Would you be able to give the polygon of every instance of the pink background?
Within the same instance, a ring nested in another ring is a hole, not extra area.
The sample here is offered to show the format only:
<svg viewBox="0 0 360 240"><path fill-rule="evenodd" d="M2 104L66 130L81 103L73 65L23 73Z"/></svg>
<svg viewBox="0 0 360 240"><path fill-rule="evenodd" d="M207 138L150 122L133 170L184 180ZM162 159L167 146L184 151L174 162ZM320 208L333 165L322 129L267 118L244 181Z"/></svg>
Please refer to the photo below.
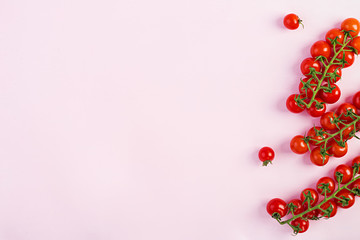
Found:
<svg viewBox="0 0 360 240"><path fill-rule="evenodd" d="M332 159L326 167L320 168L310 164L308 157L298 156L289 151L288 144L292 136L303 133L317 121L304 114L295 115L286 111L284 103L288 95L296 90L300 77L299 64L308 55L311 44L347 17L360 17L360 2L353 0L340 5L338 1L278 1L192 0L171 1L161 0L97 0L27 1L1 0L0 8L0 240L226 240L271 239L286 240L292 238L290 228L279 225L266 214L265 205L270 198L279 197L289 200L298 196L302 189L313 186L317 179L331 173L334 167L360 154L360 141L349 141L349 154L343 159ZM311 223L309 231L295 239L337 239L358 236L360 205L359 201L351 210L340 210L335 218ZM343 71L343 78L339 84L343 93L341 103L360 89L360 62ZM276 158L272 166L263 168L257 158L257 150L266 144L276 149ZM282 25L282 16L295 11L304 21L305 29L285 30Z"/></svg>

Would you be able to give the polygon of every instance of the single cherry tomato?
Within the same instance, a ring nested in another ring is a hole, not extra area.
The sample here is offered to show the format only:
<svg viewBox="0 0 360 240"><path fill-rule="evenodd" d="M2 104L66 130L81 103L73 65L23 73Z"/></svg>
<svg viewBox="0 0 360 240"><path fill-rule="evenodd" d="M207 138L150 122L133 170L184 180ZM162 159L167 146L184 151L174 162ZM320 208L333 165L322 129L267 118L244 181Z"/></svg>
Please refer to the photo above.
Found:
<svg viewBox="0 0 360 240"><path fill-rule="evenodd" d="M348 150L348 147L347 142L344 142L345 145L344 146L340 146L336 141L331 141L330 145L329 146L330 148L328 150L329 154L333 155L334 157L339 158L345 156Z"/></svg>
<svg viewBox="0 0 360 240"><path fill-rule="evenodd" d="M329 79L331 83L335 83L341 79L342 73L341 66L337 65L331 65L328 70L327 73L327 78L326 76L325 80Z"/></svg>
<svg viewBox="0 0 360 240"><path fill-rule="evenodd" d="M316 165L319 166L323 166L327 164L329 160L329 155L328 151L323 150L322 152L319 147L315 147L311 152L310 157L311 162Z"/></svg>
<svg viewBox="0 0 360 240"><path fill-rule="evenodd" d="M353 175L353 171L351 167L347 165L343 164L341 164L335 168L334 175L334 179L336 179L336 181L340 181L341 184L345 184L349 182L352 179Z"/></svg>
<svg viewBox="0 0 360 240"><path fill-rule="evenodd" d="M320 210L319 209L315 209L303 215L303 217L311 220L314 219L318 218L319 214L320 214ZM304 204L305 211L309 208L305 205Z"/></svg>
<svg viewBox="0 0 360 240"><path fill-rule="evenodd" d="M322 210L320 214L325 217L328 218L335 216L337 212L337 207L336 203L332 200L328 200L328 201L321 205L320 208L325 211L329 211L325 214Z"/></svg>
<svg viewBox="0 0 360 240"><path fill-rule="evenodd" d="M326 40L329 44L333 44L331 42L331 40L334 40L336 38L338 42L342 44L344 40L344 34L340 29L336 28L329 30L326 34Z"/></svg>
<svg viewBox="0 0 360 240"><path fill-rule="evenodd" d="M329 93L327 90L321 89L319 92L319 97L326 103L332 104L336 102L340 99L341 93L340 88L335 84L331 83L330 86L331 90L332 89Z"/></svg>
<svg viewBox="0 0 360 240"><path fill-rule="evenodd" d="M360 109L360 91L355 94L354 95L352 101L353 105L358 109Z"/></svg>
<svg viewBox="0 0 360 240"><path fill-rule="evenodd" d="M355 201L355 196L350 191L346 189L341 189L336 195L337 198L341 198L339 199L335 199L335 202L339 207L344 208L349 208L354 205ZM342 199L342 201L339 200Z"/></svg>
<svg viewBox="0 0 360 240"><path fill-rule="evenodd" d="M300 198L303 204L303 205L307 206L308 205L307 200L308 198L310 201L310 205L311 207L315 206L318 201L319 197L318 194L315 189L311 188L307 188L303 190L300 195Z"/></svg>
<svg viewBox="0 0 360 240"><path fill-rule="evenodd" d="M287 215L288 209L287 205L285 201L279 198L275 198L271 200L270 200L267 205L267 212L274 218L281 218Z"/></svg>
<svg viewBox="0 0 360 240"><path fill-rule="evenodd" d="M299 113L305 110L305 106L301 105L299 105L297 101L295 100L299 98L299 95L297 94L291 94L287 99L286 103L287 109L291 112L295 113Z"/></svg>
<svg viewBox="0 0 360 240"><path fill-rule="evenodd" d="M337 108L336 113L342 121L348 122L353 120L350 115L347 115L347 112L352 112L353 114L357 114L357 110L355 106L349 103L343 103Z"/></svg>
<svg viewBox="0 0 360 240"><path fill-rule="evenodd" d="M326 58L330 58L331 52L332 47L325 41L320 40L316 42L315 42L312 46L310 50L311 55L314 59L315 58L319 56L323 56Z"/></svg>
<svg viewBox="0 0 360 240"><path fill-rule="evenodd" d="M290 145L291 150L295 153L299 154L303 154L307 152L308 151L308 147L304 139L304 136L300 135L297 135L291 140Z"/></svg>
<svg viewBox="0 0 360 240"><path fill-rule="evenodd" d="M259 150L258 156L260 160L261 161L262 161L264 166L266 166L274 159L275 155L275 153L273 149L269 147L264 147Z"/></svg>
<svg viewBox="0 0 360 240"><path fill-rule="evenodd" d="M315 90L317 89L317 81L316 83L315 79L303 78L299 85L299 90L300 94L304 95L305 96L309 99L311 99ZM306 89L304 86L305 84L307 87Z"/></svg>
<svg viewBox="0 0 360 240"><path fill-rule="evenodd" d="M350 136L350 134L355 132L354 127L354 125L352 125L345 127L345 125L341 123L340 125L339 123L339 126L342 131L343 132L335 136L335 139L339 141L341 140L341 136L343 141L348 140L352 138L352 136Z"/></svg>
<svg viewBox="0 0 360 240"><path fill-rule="evenodd" d="M360 52L360 37L355 37L350 43L349 45L355 49L356 49L359 54Z"/></svg>
<svg viewBox="0 0 360 240"><path fill-rule="evenodd" d="M349 189L351 189L354 193L355 196L360 196L360 179L355 180L353 183L350 184Z"/></svg>
<svg viewBox="0 0 360 240"><path fill-rule="evenodd" d="M322 145L322 142L319 142L327 138L328 136L327 132L323 129L319 127L313 127L309 129L307 133L307 137L311 138L310 139L309 143L312 145Z"/></svg>
<svg viewBox="0 0 360 240"><path fill-rule="evenodd" d="M353 168L355 164L356 164L360 166L360 156L356 157L352 160L352 166ZM357 174L360 174L360 168L359 166L359 172L358 170Z"/></svg>
<svg viewBox="0 0 360 240"><path fill-rule="evenodd" d="M345 61L343 68L346 68L350 66L354 63L355 59L355 55L354 52L346 48L345 47L344 51L342 51L337 55L336 59L340 60L342 59L346 60Z"/></svg>
<svg viewBox="0 0 360 240"><path fill-rule="evenodd" d="M307 108L307 111L310 116L315 117L321 117L326 111L326 106L325 102L324 102L319 98L315 98L316 102L315 100L311 105L310 108Z"/></svg>
<svg viewBox="0 0 360 240"><path fill-rule="evenodd" d="M358 20L354 18L346 18L341 24L341 29L346 31L350 31L350 35L353 37L359 34L360 28L360 24Z"/></svg>
<svg viewBox="0 0 360 240"><path fill-rule="evenodd" d="M310 72L310 68L314 68L315 71L320 72L321 70L321 63L313 58L307 58L303 60L300 66L301 72L306 76L311 76Z"/></svg>
<svg viewBox="0 0 360 240"><path fill-rule="evenodd" d="M317 190L319 194L324 196L326 191L326 195L329 196L335 191L335 182L332 178L328 177L323 177L319 179L316 185L317 186ZM326 186L327 188L324 187Z"/></svg>
<svg viewBox="0 0 360 240"><path fill-rule="evenodd" d="M336 113L332 112L327 112L323 114L320 119L320 123L323 129L324 128L326 130L336 130L337 128L337 126L334 121L336 117L337 118L338 117Z"/></svg>
<svg viewBox="0 0 360 240"><path fill-rule="evenodd" d="M296 234L298 233L302 233L307 231L309 227L309 221L305 219L300 218L296 218L298 219L292 220L290 224L296 228L296 230L294 230L295 235Z"/></svg>
<svg viewBox="0 0 360 240"><path fill-rule="evenodd" d="M298 28L302 21L296 14L291 13L291 14L286 15L284 18L283 23L285 27L291 30L294 30Z"/></svg>
<svg viewBox="0 0 360 240"><path fill-rule="evenodd" d="M296 215L302 213L304 210L304 206L303 206L301 201L298 199L292 199L288 204L289 213L291 213L291 209L290 204L291 204L295 205L293 207L293 213Z"/></svg>

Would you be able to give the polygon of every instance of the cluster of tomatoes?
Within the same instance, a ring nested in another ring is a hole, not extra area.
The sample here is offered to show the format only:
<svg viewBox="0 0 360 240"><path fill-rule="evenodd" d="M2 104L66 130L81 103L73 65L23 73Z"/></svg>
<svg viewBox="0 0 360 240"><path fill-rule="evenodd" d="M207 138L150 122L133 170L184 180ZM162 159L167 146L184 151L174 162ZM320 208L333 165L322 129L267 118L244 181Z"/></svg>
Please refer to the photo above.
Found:
<svg viewBox="0 0 360 240"><path fill-rule="evenodd" d="M360 91L353 96L352 103L343 103L334 111L325 112L320 119L320 126L315 126L309 129L305 136L301 135L298 135L293 138L290 143L290 147L293 152L299 154L303 154L311 150L310 157L311 162L318 166L322 166L328 163L330 155L339 158L345 156L348 150L347 140L351 139L360 128L360 117L358 114L358 109L360 109Z"/></svg>
<svg viewBox="0 0 360 240"><path fill-rule="evenodd" d="M356 176L359 174L360 156L352 159L352 167L343 163L335 168L333 178L329 177L324 177L319 179L316 185L316 189L312 188L306 188L301 193L299 199L293 199L287 202L279 198L275 198L269 201L267 205L267 211L272 217L276 219L282 224L289 224L293 229L295 233L301 233L306 231L309 227L309 220L317 220L322 217L329 218L336 215L338 207L343 208L350 208L355 202L355 196L360 196L360 176ZM280 221L283 218L289 214L289 219L284 221Z"/></svg>
<svg viewBox="0 0 360 240"><path fill-rule="evenodd" d="M311 57L304 59L300 66L300 70L305 77L301 79L299 86L299 93L290 95L287 100L286 105L289 111L295 113L299 113L305 110L313 117L321 117L326 111L326 104L332 104L338 101L341 95L340 89L336 83L340 80L342 73L342 69L351 66L354 62L355 56L360 50L360 37L358 35L360 31L360 25L359 21L353 18L348 18L343 21L341 25L341 29L335 28L328 31L325 36L325 40L320 40L314 43L310 50Z"/></svg>

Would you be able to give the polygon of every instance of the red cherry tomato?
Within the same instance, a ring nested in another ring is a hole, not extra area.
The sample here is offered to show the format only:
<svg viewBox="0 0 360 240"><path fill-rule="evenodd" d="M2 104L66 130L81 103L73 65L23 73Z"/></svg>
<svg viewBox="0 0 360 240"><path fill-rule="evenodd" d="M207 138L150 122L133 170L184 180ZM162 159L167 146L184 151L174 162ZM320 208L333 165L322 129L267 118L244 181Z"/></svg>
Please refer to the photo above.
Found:
<svg viewBox="0 0 360 240"><path fill-rule="evenodd" d="M310 50L311 55L314 59L315 58L319 56L323 56L326 58L330 58L331 52L332 47L325 41L320 40L320 41L315 42L312 46Z"/></svg>
<svg viewBox="0 0 360 240"><path fill-rule="evenodd" d="M334 217L336 215L337 211L337 207L336 203L332 200L328 200L328 201L321 205L320 208L325 211L329 211L326 215L322 210L320 214L323 216L325 216L327 218Z"/></svg>
<svg viewBox="0 0 360 240"><path fill-rule="evenodd" d="M267 211L272 217L277 218L281 218L287 215L288 209L287 205L285 201L279 198L275 198L271 200L270 200L267 205Z"/></svg>
<svg viewBox="0 0 360 240"><path fill-rule="evenodd" d="M346 115L348 111L353 112L355 114L357 114L357 110L355 106L349 103L343 103L337 108L336 113L339 117L342 120L346 122L347 122L354 120L350 117L352 116L344 116Z"/></svg>
<svg viewBox="0 0 360 240"><path fill-rule="evenodd" d="M301 213L305 210L303 204L302 206L302 202L298 199L293 199L288 203L288 207L290 214L291 212L290 204L291 202L294 206L293 209L293 213L296 215Z"/></svg>
<svg viewBox="0 0 360 240"><path fill-rule="evenodd" d="M340 129L342 129L342 133L335 136L335 139L339 141L341 140L341 135L343 141L348 140L352 138L352 135L350 138L350 134L356 131L354 131L354 127L355 126L351 125L347 127L346 128L344 124L339 124Z"/></svg>
<svg viewBox="0 0 360 240"><path fill-rule="evenodd" d="M328 150L329 154L333 155L334 157L339 158L345 156L348 150L348 146L346 141L345 144L343 147L338 144L337 142L333 141L332 141L329 146L330 148Z"/></svg>
<svg viewBox="0 0 360 240"><path fill-rule="evenodd" d="M354 18L346 18L341 24L341 29L346 31L350 31L350 35L353 37L359 34L360 28L360 24L358 20Z"/></svg>
<svg viewBox="0 0 360 240"><path fill-rule="evenodd" d="M319 92L319 97L326 103L332 104L336 102L340 99L341 93L340 88L335 84L330 84L330 88L333 89L329 92L323 89L322 88Z"/></svg>
<svg viewBox="0 0 360 240"><path fill-rule="evenodd" d="M319 197L318 194L315 189L311 188L307 188L303 190L300 195L300 198L303 204L303 205L307 206L308 204L306 200L306 196L310 196L310 205L311 207L315 206L318 201Z"/></svg>
<svg viewBox="0 0 360 240"><path fill-rule="evenodd" d="M356 164L360 165L360 156L356 157L352 160L352 166L354 166ZM360 172L360 167L359 170L357 173L358 175Z"/></svg>
<svg viewBox="0 0 360 240"><path fill-rule="evenodd" d="M309 99L311 99L315 90L317 89L317 82L313 79L309 80L309 78L303 78L299 85L299 90L300 94L304 95L305 96ZM305 85L308 85L308 88L305 89L304 84L305 82Z"/></svg>
<svg viewBox="0 0 360 240"><path fill-rule="evenodd" d="M358 179L356 180L351 184L350 184L349 188L355 192L355 194L353 195L360 196L360 179Z"/></svg>
<svg viewBox="0 0 360 240"><path fill-rule="evenodd" d="M311 138L310 139L309 143L312 145L322 145L322 143L318 141L321 141L327 138L328 136L328 134L322 128L318 127L313 127L309 129L307 133L307 137Z"/></svg>
<svg viewBox="0 0 360 240"><path fill-rule="evenodd" d="M317 147L312 150L310 155L310 159L312 163L318 166L323 166L327 164L329 160L329 155L328 151L325 151L323 155L319 147Z"/></svg>
<svg viewBox="0 0 360 240"><path fill-rule="evenodd" d="M344 40L344 34L340 29L336 28L330 30L326 33L326 37L325 37L327 42L331 45L331 40L335 40L333 39L337 38L337 41L342 44Z"/></svg>
<svg viewBox="0 0 360 240"><path fill-rule="evenodd" d="M273 160L275 156L275 153L273 149L269 147L264 147L259 150L258 156L260 160L261 161L262 161L264 166L265 166Z"/></svg>
<svg viewBox="0 0 360 240"><path fill-rule="evenodd" d="M302 233L307 231L309 227L309 221L305 219L300 218L296 218L298 219L292 220L290 224L295 227L296 227L296 230L293 231L296 233Z"/></svg>
<svg viewBox="0 0 360 240"><path fill-rule="evenodd" d="M314 71L320 72L321 70L321 63L313 58L307 58L303 60L300 66L301 72L306 76L310 75L311 76L310 72L310 68L314 68L316 70Z"/></svg>
<svg viewBox="0 0 360 240"><path fill-rule="evenodd" d="M355 201L355 196L350 191L346 189L341 189L336 195L337 198L341 198L339 199L335 199L335 203L340 207L343 208L349 208L354 205ZM340 199L343 199L343 201L340 201Z"/></svg>
<svg viewBox="0 0 360 240"><path fill-rule="evenodd" d="M349 45L354 48L358 51L359 54L360 52L360 37L355 37L350 43Z"/></svg>
<svg viewBox="0 0 360 240"><path fill-rule="evenodd" d="M311 219L315 219L319 216L320 212L320 210L319 209L315 209L303 215L305 217L303 218ZM305 206L305 211L308 209L306 205Z"/></svg>
<svg viewBox="0 0 360 240"><path fill-rule="evenodd" d="M317 186L317 190L319 194L324 196L326 190L326 195L329 196L335 191L335 182L332 178L328 177L323 177L319 179L316 185ZM327 186L327 188L325 191L324 187Z"/></svg>
<svg viewBox="0 0 360 240"><path fill-rule="evenodd" d="M336 113L332 112L327 112L323 114L320 119L320 123L323 129L324 128L326 130L336 130L337 128L336 124L334 122L335 118L337 118L338 117Z"/></svg>
<svg viewBox="0 0 360 240"><path fill-rule="evenodd" d="M346 51L341 51L336 58L337 59L339 60L344 59L345 61L344 66L342 67L346 68L350 66L354 63L355 59L355 55L353 51L350 51L350 50L346 48L347 49L343 49Z"/></svg>
<svg viewBox="0 0 360 240"><path fill-rule="evenodd" d="M285 27L291 30L294 30L298 28L302 21L296 14L291 13L291 14L286 15L284 18L283 23Z"/></svg>
<svg viewBox="0 0 360 240"><path fill-rule="evenodd" d="M347 165L343 164L341 164L335 168L334 174L334 178L337 182L339 178L341 184L345 184L349 182L352 179L353 175L353 171L351 167Z"/></svg>
<svg viewBox="0 0 360 240"><path fill-rule="evenodd" d="M331 65L328 70L327 73L327 77L325 78L326 82L328 78L329 79L331 83L335 83L341 79L342 73L341 66L337 65Z"/></svg>
<svg viewBox="0 0 360 240"><path fill-rule="evenodd" d="M356 93L353 97L352 102L354 106L358 109L360 109L360 91Z"/></svg>
<svg viewBox="0 0 360 240"><path fill-rule="evenodd" d="M304 136L300 135L297 135L291 140L290 145L291 150L295 153L299 154L303 154L307 152L308 151L308 147L304 139Z"/></svg>
<svg viewBox="0 0 360 240"><path fill-rule="evenodd" d="M326 111L326 104L319 98L315 98L316 102L315 100L311 105L310 108L307 108L307 111L310 116L315 117L321 117Z"/></svg>
<svg viewBox="0 0 360 240"><path fill-rule="evenodd" d="M286 103L287 109L291 112L295 113L299 113L303 111L304 111L305 107L303 105L299 105L296 100L299 96L298 94L291 94L287 99Z"/></svg>

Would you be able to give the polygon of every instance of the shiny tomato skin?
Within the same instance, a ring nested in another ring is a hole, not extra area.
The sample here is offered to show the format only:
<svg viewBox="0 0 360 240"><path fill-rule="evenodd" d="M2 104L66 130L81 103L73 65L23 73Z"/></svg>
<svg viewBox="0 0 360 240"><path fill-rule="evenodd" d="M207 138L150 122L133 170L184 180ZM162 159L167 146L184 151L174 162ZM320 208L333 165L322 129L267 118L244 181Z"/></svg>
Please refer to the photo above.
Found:
<svg viewBox="0 0 360 240"><path fill-rule="evenodd" d="M326 34L325 38L329 45L330 44L331 46L331 40L329 40L329 38L333 40L334 39L337 37L337 41L342 44L344 40L344 34L340 29L336 28L329 30Z"/></svg>
<svg viewBox="0 0 360 240"><path fill-rule="evenodd" d="M307 108L307 111L309 115L316 118L317 117L321 117L326 111L326 105L324 101L319 98L315 98L316 101L313 102L309 108ZM318 105L322 107L318 108L317 107ZM315 102L317 101L318 103Z"/></svg>
<svg viewBox="0 0 360 240"><path fill-rule="evenodd" d="M334 157L339 158L345 156L348 150L348 146L346 141L345 144L345 146L343 147L339 145L336 141L332 141L329 146L330 148L328 150L329 154L333 155Z"/></svg>
<svg viewBox="0 0 360 240"><path fill-rule="evenodd" d="M318 127L313 127L309 129L307 133L307 137L310 137L310 139L309 143L312 145L323 145L317 141L321 141L327 138L328 136L328 134L324 131L325 132L319 135L316 134L317 132L323 130L322 128Z"/></svg>
<svg viewBox="0 0 360 240"><path fill-rule="evenodd" d="M312 188L307 188L303 190L300 195L301 203L302 201L303 205L307 206L308 205L307 202L303 202L305 201L305 195L308 195L309 192L310 194L313 199L314 200L310 200L310 205L311 207L315 206L319 199L319 196L316 190Z"/></svg>
<svg viewBox="0 0 360 240"><path fill-rule="evenodd" d="M331 90L331 92L324 91L324 89L321 89L319 92L319 97L326 103L332 104L336 102L340 99L341 93L340 88L335 84L331 83L330 86L331 88L335 88Z"/></svg>
<svg viewBox="0 0 360 240"><path fill-rule="evenodd" d="M346 189L341 189L336 195L336 197L341 198L349 198L348 205L343 205L340 201L339 199L335 199L335 202L339 207L347 209L354 205L355 201L355 196L350 191Z"/></svg>
<svg viewBox="0 0 360 240"><path fill-rule="evenodd" d="M354 63L355 59L355 55L354 52L350 51L348 51L350 49L344 49L347 50L347 51L341 51L336 58L337 59L343 59L343 55L346 62L343 67L346 68L350 66Z"/></svg>
<svg viewBox="0 0 360 240"><path fill-rule="evenodd" d="M330 218L335 216L337 212L337 204L332 200L328 200L328 201L321 205L320 207L322 210L326 210L330 208L330 206L332 210L329 216L325 216L326 218ZM325 214L323 211L320 211L320 213L323 217Z"/></svg>
<svg viewBox="0 0 360 240"><path fill-rule="evenodd" d="M314 68L317 72L320 72L321 70L321 63L313 58L307 58L303 60L300 66L301 72L306 76L310 75L311 77L310 71L310 67Z"/></svg>
<svg viewBox="0 0 360 240"><path fill-rule="evenodd" d="M356 157L352 160L352 166L354 166L356 164L360 165L360 156ZM360 172L360 167L359 170L357 173L358 175Z"/></svg>
<svg viewBox="0 0 360 240"><path fill-rule="evenodd" d="M353 38L354 37L359 34L360 28L360 24L358 20L354 18L346 18L341 24L341 29L347 31L351 31L350 34Z"/></svg>
<svg viewBox="0 0 360 240"><path fill-rule="evenodd" d="M315 58L319 56L323 56L326 58L330 58L331 52L332 47L325 41L320 40L316 42L312 45L312 46L310 50L311 55L314 59Z"/></svg>
<svg viewBox="0 0 360 240"><path fill-rule="evenodd" d="M296 215L302 213L305 209L303 205L302 206L302 201L301 201L298 199L292 199L288 204L289 212L290 210L289 204L291 203L295 206L294 209L294 214Z"/></svg>
<svg viewBox="0 0 360 240"><path fill-rule="evenodd" d="M309 227L309 221L306 219L298 218L294 220L292 220L290 224L293 226L298 226L299 228L298 232L296 233L302 233L307 231Z"/></svg>
<svg viewBox="0 0 360 240"><path fill-rule="evenodd" d="M277 213L276 215L281 218L287 215L288 209L287 205L285 201L279 198L274 198L269 201L266 208L268 213L272 216L275 214L273 213Z"/></svg>
<svg viewBox="0 0 360 240"><path fill-rule="evenodd" d="M352 101L353 105L358 109L360 109L360 91L358 91L358 92L354 94Z"/></svg>
<svg viewBox="0 0 360 240"><path fill-rule="evenodd" d="M301 21L297 15L293 13L286 15L283 20L283 23L285 27L291 30L294 30L298 28Z"/></svg>
<svg viewBox="0 0 360 240"><path fill-rule="evenodd" d="M329 160L329 156L327 155L322 156L321 151L319 147L317 147L312 150L310 155L310 159L312 163L318 166L323 166L327 164ZM327 150L326 153L328 154Z"/></svg>
<svg viewBox="0 0 360 240"><path fill-rule="evenodd" d="M296 94L294 94L290 95L287 99L286 104L287 109L291 112L295 113L299 113L305 110L305 106L300 105L294 100L300 95Z"/></svg>
<svg viewBox="0 0 360 240"><path fill-rule="evenodd" d="M328 79L329 79L331 83L335 83L341 79L342 73L341 66L337 65L331 65L328 70L327 73L328 74L336 72L335 73L339 76L337 76L333 79L330 78L330 76L327 76L325 80Z"/></svg>
<svg viewBox="0 0 360 240"><path fill-rule="evenodd" d="M334 130L338 129L335 123L334 124L334 119L338 117L336 113L330 111L323 114L320 119L320 123L323 129L324 128L326 130Z"/></svg>
<svg viewBox="0 0 360 240"><path fill-rule="evenodd" d="M327 185L330 192L327 192L326 195L328 196L332 194L335 190L335 182L332 178L328 177L323 177L319 179L316 185L317 189L317 190L319 194L324 196L323 189L321 188L320 187L325 184Z"/></svg>
<svg viewBox="0 0 360 240"><path fill-rule="evenodd" d="M299 84L299 93L305 96L309 99L311 99L315 90L317 89L317 83L314 79L304 78ZM311 85L308 89L307 87L307 92L304 88L304 84L303 82L311 84Z"/></svg>
<svg viewBox="0 0 360 240"><path fill-rule="evenodd" d="M353 39L350 43L350 46L354 48L358 51L359 54L360 52L360 37L358 36L354 38Z"/></svg>
<svg viewBox="0 0 360 240"><path fill-rule="evenodd" d="M352 121L352 118L349 116L345 116L348 110L354 113L355 114L357 114L357 110L355 106L349 103L344 103L337 107L336 113L339 117L342 120L346 122Z"/></svg>
<svg viewBox="0 0 360 240"><path fill-rule="evenodd" d="M290 147L293 152L297 154L303 154L307 152L308 152L308 147L304 139L304 136L300 135L294 136L290 143Z"/></svg>
<svg viewBox="0 0 360 240"><path fill-rule="evenodd" d="M340 182L341 184L345 184L352 180L353 174L353 169L349 166L344 164L340 164L342 165L337 166L334 171L334 178L337 182L337 176L338 174L342 174L342 180Z"/></svg>

